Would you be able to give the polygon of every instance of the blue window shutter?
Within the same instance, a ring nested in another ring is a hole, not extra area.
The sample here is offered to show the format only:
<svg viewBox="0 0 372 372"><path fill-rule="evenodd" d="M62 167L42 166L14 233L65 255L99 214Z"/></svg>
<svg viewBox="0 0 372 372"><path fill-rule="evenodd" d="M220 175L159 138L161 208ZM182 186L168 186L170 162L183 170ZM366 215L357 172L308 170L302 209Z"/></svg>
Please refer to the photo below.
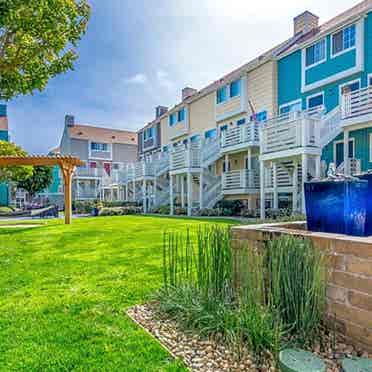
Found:
<svg viewBox="0 0 372 372"><path fill-rule="evenodd" d="M234 81L230 84L230 96L231 98L240 95L241 89L241 79Z"/></svg>
<svg viewBox="0 0 372 372"><path fill-rule="evenodd" d="M239 120L238 119L237 124L238 126L243 125L244 125L246 121L245 118L243 118Z"/></svg>

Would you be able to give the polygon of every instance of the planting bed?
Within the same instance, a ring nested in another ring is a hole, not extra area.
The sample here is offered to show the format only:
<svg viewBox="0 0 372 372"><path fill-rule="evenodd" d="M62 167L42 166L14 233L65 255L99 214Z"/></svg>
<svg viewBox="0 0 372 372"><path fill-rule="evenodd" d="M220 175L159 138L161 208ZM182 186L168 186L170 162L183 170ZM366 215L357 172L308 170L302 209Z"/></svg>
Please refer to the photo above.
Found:
<svg viewBox="0 0 372 372"><path fill-rule="evenodd" d="M228 347L212 340L206 340L201 338L197 335L185 331L179 326L175 320L160 314L156 302L143 305L139 305L131 308L127 311L128 316L155 338L171 353L173 357L181 359L191 371L215 372L220 371L278 371L274 366L273 357L268 353L262 357L262 361L255 361L253 357L249 354L248 350L241 351L240 355L235 351ZM323 359L327 366L327 372L337 372L341 371L341 361L346 357L357 356L367 358L372 356L363 350L354 348L352 345L346 343L344 339L341 335L329 334L323 334L321 338L321 344L317 343L311 351Z"/></svg>

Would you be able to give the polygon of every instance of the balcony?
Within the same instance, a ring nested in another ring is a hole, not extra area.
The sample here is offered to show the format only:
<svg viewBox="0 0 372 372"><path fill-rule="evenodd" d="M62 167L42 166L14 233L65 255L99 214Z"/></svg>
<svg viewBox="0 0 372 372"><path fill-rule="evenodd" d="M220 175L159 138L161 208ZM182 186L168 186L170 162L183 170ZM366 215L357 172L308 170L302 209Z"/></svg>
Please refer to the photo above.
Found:
<svg viewBox="0 0 372 372"><path fill-rule="evenodd" d="M321 116L304 111L302 112L290 112L269 120L262 126L260 135L261 141L261 159L266 160L297 155L304 153L319 155L321 149L320 134L323 122Z"/></svg>
<svg viewBox="0 0 372 372"><path fill-rule="evenodd" d="M225 152L238 151L242 150L250 146L259 146L259 124L252 121L242 125L234 127L221 132L221 152Z"/></svg>
<svg viewBox="0 0 372 372"><path fill-rule="evenodd" d="M134 177L137 181L138 180L145 178L154 177L155 173L154 164L154 162L146 161L142 161L134 164Z"/></svg>
<svg viewBox="0 0 372 372"><path fill-rule="evenodd" d="M366 124L372 121L372 86L364 88L351 92L342 95L341 104L341 110L342 126L344 127L359 124Z"/></svg>
<svg viewBox="0 0 372 372"><path fill-rule="evenodd" d="M201 142L190 142L187 146L183 144L175 146L172 150L170 154L170 170L181 173L187 170L185 169L200 168L201 166Z"/></svg>
<svg viewBox="0 0 372 372"><path fill-rule="evenodd" d="M258 192L259 188L259 171L256 169L249 170L247 169L243 169L239 170L234 170L222 173L222 186L223 194L237 194L254 193Z"/></svg>
<svg viewBox="0 0 372 372"><path fill-rule="evenodd" d="M102 168L79 167L77 167L74 174L75 178L100 178L106 174L105 170Z"/></svg>

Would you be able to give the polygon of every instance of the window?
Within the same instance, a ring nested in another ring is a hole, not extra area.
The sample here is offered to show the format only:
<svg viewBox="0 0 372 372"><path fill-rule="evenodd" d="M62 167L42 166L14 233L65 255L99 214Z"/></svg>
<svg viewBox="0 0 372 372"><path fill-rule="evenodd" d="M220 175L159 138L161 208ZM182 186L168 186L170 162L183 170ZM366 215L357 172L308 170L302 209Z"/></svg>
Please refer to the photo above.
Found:
<svg viewBox="0 0 372 372"><path fill-rule="evenodd" d="M178 122L181 122L185 120L185 110L184 108L178 111Z"/></svg>
<svg viewBox="0 0 372 372"><path fill-rule="evenodd" d="M345 93L349 93L357 90L360 89L360 80L356 80L354 81L340 85L340 95L341 95Z"/></svg>
<svg viewBox="0 0 372 372"><path fill-rule="evenodd" d="M336 33L332 35L332 55L336 55L354 47L355 46L356 32L356 27L355 25L351 25Z"/></svg>
<svg viewBox="0 0 372 372"><path fill-rule="evenodd" d="M113 170L119 170L120 168L120 164L118 163L113 163L113 167L112 165Z"/></svg>
<svg viewBox="0 0 372 372"><path fill-rule="evenodd" d="M323 93L319 93L321 94L314 95L307 98L307 107L308 109L316 107L321 106L324 104L324 97Z"/></svg>
<svg viewBox="0 0 372 372"><path fill-rule="evenodd" d="M250 118L251 121L262 122L267 120L267 111L265 110L260 112L259 112L254 115L251 115Z"/></svg>
<svg viewBox="0 0 372 372"><path fill-rule="evenodd" d="M227 100L227 86L226 86L219 88L217 91L217 104L221 103Z"/></svg>
<svg viewBox="0 0 372 372"><path fill-rule="evenodd" d="M149 127L151 128L147 128L144 132L144 140L146 141L153 138L154 136L155 131L154 129L156 128L152 127Z"/></svg>
<svg viewBox="0 0 372 372"><path fill-rule="evenodd" d="M93 169L97 168L97 163L95 162L90 162L89 165L89 167Z"/></svg>
<svg viewBox="0 0 372 372"><path fill-rule="evenodd" d="M371 86L372 86L372 75L369 75L368 78L368 85Z"/></svg>
<svg viewBox="0 0 372 372"><path fill-rule="evenodd" d="M220 127L220 132L226 131L228 127L228 125L226 124Z"/></svg>
<svg viewBox="0 0 372 372"><path fill-rule="evenodd" d="M177 120L176 113L172 113L171 115L170 113L169 120L169 125L171 126L175 125Z"/></svg>
<svg viewBox="0 0 372 372"><path fill-rule="evenodd" d="M205 132L205 137L206 139L211 138L216 138L217 134L217 129L212 129Z"/></svg>
<svg viewBox="0 0 372 372"><path fill-rule="evenodd" d="M326 42L324 38L313 45L307 48L306 49L306 67L308 67L321 62L325 60L326 56Z"/></svg>
<svg viewBox="0 0 372 372"><path fill-rule="evenodd" d="M196 134L197 135L193 135L190 139L190 142L195 142L199 141L200 137L200 135Z"/></svg>
<svg viewBox="0 0 372 372"><path fill-rule="evenodd" d="M297 101L283 105L280 108L279 112L280 114L284 114L295 111L300 111L301 109L301 100L300 100L298 101Z"/></svg>
<svg viewBox="0 0 372 372"><path fill-rule="evenodd" d="M241 79L234 81L230 84L230 97L232 98L240 95L241 89Z"/></svg>
<svg viewBox="0 0 372 372"><path fill-rule="evenodd" d="M108 144L104 143L91 142L91 150L93 151L108 152Z"/></svg>
<svg viewBox="0 0 372 372"><path fill-rule="evenodd" d="M246 121L245 118L243 118L241 119L236 122L237 126L244 125Z"/></svg>
<svg viewBox="0 0 372 372"><path fill-rule="evenodd" d="M168 152L169 149L168 146L163 146L163 152Z"/></svg>

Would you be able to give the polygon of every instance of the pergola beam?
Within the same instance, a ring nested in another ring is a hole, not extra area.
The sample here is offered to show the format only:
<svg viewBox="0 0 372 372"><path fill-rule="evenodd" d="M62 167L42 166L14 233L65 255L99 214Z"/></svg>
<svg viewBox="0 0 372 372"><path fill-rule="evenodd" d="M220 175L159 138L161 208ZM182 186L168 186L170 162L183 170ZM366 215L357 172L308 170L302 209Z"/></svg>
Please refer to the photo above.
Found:
<svg viewBox="0 0 372 372"><path fill-rule="evenodd" d="M70 156L27 156L23 157L19 156L0 156L0 167L15 166L59 166L63 175L64 183L64 195L65 217L65 224L70 224L72 216L72 176L76 166L83 166L86 164L78 158Z"/></svg>

